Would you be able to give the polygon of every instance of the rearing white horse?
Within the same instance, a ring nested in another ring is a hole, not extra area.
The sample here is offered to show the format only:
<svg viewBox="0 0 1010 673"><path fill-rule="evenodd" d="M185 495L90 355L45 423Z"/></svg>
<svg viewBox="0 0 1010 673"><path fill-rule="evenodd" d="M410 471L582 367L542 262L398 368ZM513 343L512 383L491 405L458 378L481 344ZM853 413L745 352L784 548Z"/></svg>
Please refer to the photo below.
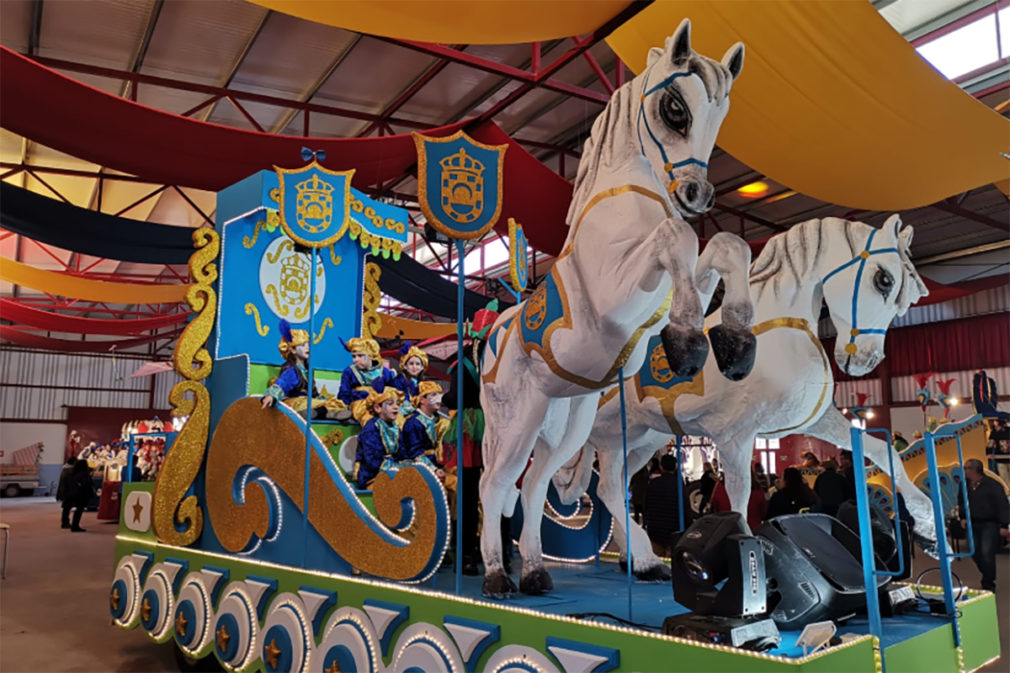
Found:
<svg viewBox="0 0 1010 673"><path fill-rule="evenodd" d="M895 315L901 315L928 291L909 260L912 227L900 231L900 219L894 214L880 231L862 223L831 218L807 221L771 238L753 265L750 282L760 354L748 379L736 384L716 375L716 363L708 363L694 380L678 377L657 357L638 371L627 391L628 475L635 473L674 433L709 436L717 445L733 510L746 514L750 489L749 478L755 437L777 437L804 433L850 450L850 424L832 404L834 383L828 360L816 333L822 298L838 333L834 355L838 367L855 377L869 372L882 360L885 331ZM588 485L594 449L600 465L599 496L614 516L616 540L625 556L623 462L620 429L620 407L616 388L606 393L585 450L561 470L554 481L564 502L578 497ZM915 534L928 550L936 538L930 500L912 484L895 453L896 479L915 522ZM645 532L632 520L631 541L632 569L640 579L669 579L669 570L653 553ZM868 434L864 440L866 456L887 470L889 445ZM698 278L705 299L715 287L715 278ZM718 323L718 312L705 322Z"/></svg>
<svg viewBox="0 0 1010 673"><path fill-rule="evenodd" d="M690 24L686 19L662 49L650 50L648 69L618 90L594 124L579 167L573 200L567 218L570 230L566 246L540 287L525 301L503 313L494 326L483 357L481 399L486 421L483 450L484 472L480 485L485 531L497 529L499 519L534 448L536 459L524 477L522 496L526 519L519 546L523 561L520 590L538 594L553 587L541 560L540 525L550 476L583 446L591 428L601 390L615 383L622 367L633 373L645 359L648 340L662 330L666 355L677 370L696 373L708 356L708 341L702 331L703 310L694 281L698 256L697 236L678 213L704 213L712 204L714 189L707 179L707 164L719 127L728 110L729 89L742 68L744 48L739 43L731 48L720 63L694 53L690 46ZM753 362L754 339L750 332L753 310L745 283L750 250L741 239L727 234L714 238L705 270L725 275L727 291L723 325L711 334L724 374L736 378L747 375ZM485 567L484 594L496 596L515 591L515 586L502 569L500 537L484 534L481 543Z"/></svg>

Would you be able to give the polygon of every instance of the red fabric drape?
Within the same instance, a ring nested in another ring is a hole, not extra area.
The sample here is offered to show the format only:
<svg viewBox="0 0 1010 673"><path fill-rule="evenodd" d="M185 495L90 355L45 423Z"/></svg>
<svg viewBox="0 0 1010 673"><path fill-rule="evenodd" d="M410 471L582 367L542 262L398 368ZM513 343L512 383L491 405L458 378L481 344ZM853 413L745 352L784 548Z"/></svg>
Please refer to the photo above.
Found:
<svg viewBox="0 0 1010 673"><path fill-rule="evenodd" d="M58 339L46 337L25 331L21 328L5 325L0 325L0 338L22 346L64 352L109 352L114 348L118 351L145 344L158 339L173 339L182 333L182 329L161 335L122 340L96 341L82 341Z"/></svg>
<svg viewBox="0 0 1010 673"><path fill-rule="evenodd" d="M134 335L185 322L189 313L176 313L158 317L137 319L97 319L63 315L46 311L6 298L0 298L0 315L6 320L54 332L75 332L85 334L114 335Z"/></svg>
<svg viewBox="0 0 1010 673"><path fill-rule="evenodd" d="M417 162L416 149L410 134L372 138L304 138L247 131L199 121L161 111L111 95L53 71L5 47L0 47L0 97L4 101L2 127L52 148L95 163L159 182L217 191L265 168L301 166L300 149L305 146L328 153L323 165L333 170L356 169L353 184L360 189L401 176ZM507 144L503 181L505 192L497 231L505 234L509 216L523 224L531 246L550 255L559 253L567 233L565 218L572 191L571 184L533 157L492 122L477 124L465 121L423 132L440 138L463 128L476 140L488 144Z"/></svg>
<svg viewBox="0 0 1010 673"><path fill-rule="evenodd" d="M927 371L946 372L1010 366L1010 313L998 313L961 320L954 320L889 330L885 342L885 352L891 377L904 376ZM830 359L836 381L845 381L853 378L838 370L832 355ZM824 340L824 345L828 353L833 353L835 339ZM866 376L874 377L872 372Z"/></svg>

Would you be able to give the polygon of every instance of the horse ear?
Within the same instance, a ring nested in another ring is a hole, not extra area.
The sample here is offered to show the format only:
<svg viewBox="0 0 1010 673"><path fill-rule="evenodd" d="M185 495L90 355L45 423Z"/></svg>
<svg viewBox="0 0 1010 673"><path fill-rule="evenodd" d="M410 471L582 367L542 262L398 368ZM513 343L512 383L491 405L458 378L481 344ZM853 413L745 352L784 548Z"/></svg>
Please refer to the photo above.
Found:
<svg viewBox="0 0 1010 673"><path fill-rule="evenodd" d="M734 80L738 78L742 70L744 59L745 48L743 43L738 42L727 51L722 60L722 64L728 69Z"/></svg>
<svg viewBox="0 0 1010 673"><path fill-rule="evenodd" d="M691 25L690 19L684 18L672 37L667 40L666 49L671 52L671 58L674 63L687 59L691 53L690 37Z"/></svg>
<svg viewBox="0 0 1010 673"><path fill-rule="evenodd" d="M913 227L909 225L900 230L899 239L903 246L907 249L910 247L912 241L913 233Z"/></svg>
<svg viewBox="0 0 1010 673"><path fill-rule="evenodd" d="M663 50L657 47L652 47L649 51L647 59L647 67L651 67L659 60L663 53Z"/></svg>
<svg viewBox="0 0 1010 673"><path fill-rule="evenodd" d="M884 224L884 228L893 238L896 243L899 239L899 231L902 225L902 224L899 214L894 214L887 218Z"/></svg>

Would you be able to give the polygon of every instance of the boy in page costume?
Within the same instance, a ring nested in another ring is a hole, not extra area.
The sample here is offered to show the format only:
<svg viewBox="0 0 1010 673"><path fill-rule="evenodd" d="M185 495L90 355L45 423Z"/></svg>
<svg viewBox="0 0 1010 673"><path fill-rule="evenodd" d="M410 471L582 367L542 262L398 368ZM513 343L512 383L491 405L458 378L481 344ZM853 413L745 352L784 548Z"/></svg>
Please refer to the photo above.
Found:
<svg viewBox="0 0 1010 673"><path fill-rule="evenodd" d="M400 429L396 422L402 400L400 391L391 386L386 386L382 379L377 377L372 384L371 391L360 404L373 416L367 420L358 436L354 475L356 484L359 489L367 489L382 469L387 458L394 460L400 449Z"/></svg>
<svg viewBox="0 0 1010 673"><path fill-rule="evenodd" d="M418 391L413 400L414 410L407 415L402 427L400 441L400 449L396 457L397 461L407 461L426 460L434 466L446 426L437 415L441 407L442 390L439 384L433 381L421 381L418 385Z"/></svg>
<svg viewBox="0 0 1010 673"><path fill-rule="evenodd" d="M310 350L308 331L300 329L292 329L288 321L282 319L279 324L281 339L278 348L285 361L277 378L271 383L262 399L262 408L266 409L282 401L304 417L308 418L308 361ZM329 400L317 399L318 391L314 389L312 404L312 418L326 418L330 413L339 420L346 414L344 405L338 400Z"/></svg>
<svg viewBox="0 0 1010 673"><path fill-rule="evenodd" d="M384 387L393 387L395 374L381 364L379 346L376 340L356 337L342 342L352 356L352 365L343 370L340 387L337 398L349 408L353 417L359 424L364 425L372 415L371 406L364 403L372 391L371 387L376 380L381 380Z"/></svg>
<svg viewBox="0 0 1010 673"><path fill-rule="evenodd" d="M428 356L424 351L408 342L403 345L400 350L400 372L394 380L394 385L405 395L405 402L401 410L401 414L405 418L413 412L414 408L412 401L419 393L419 384L424 379L424 375L428 365Z"/></svg>

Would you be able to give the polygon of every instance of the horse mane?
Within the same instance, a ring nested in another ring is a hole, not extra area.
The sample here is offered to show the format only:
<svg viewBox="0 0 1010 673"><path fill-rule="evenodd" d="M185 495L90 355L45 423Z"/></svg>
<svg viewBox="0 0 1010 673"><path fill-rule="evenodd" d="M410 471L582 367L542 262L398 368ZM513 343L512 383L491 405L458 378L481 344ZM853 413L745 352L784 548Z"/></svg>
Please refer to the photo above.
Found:
<svg viewBox="0 0 1010 673"><path fill-rule="evenodd" d="M779 293L787 280L790 284L794 293L814 272L819 259L827 244L824 238L824 228L841 225L844 237L852 257L859 255L873 227L862 222L837 218L811 219L795 225L786 231L771 237L751 266L750 285L761 285L761 292L770 280L773 292ZM928 294L928 290L911 261L908 238L898 236L898 247L900 262L903 272L895 302L900 316L920 298Z"/></svg>

